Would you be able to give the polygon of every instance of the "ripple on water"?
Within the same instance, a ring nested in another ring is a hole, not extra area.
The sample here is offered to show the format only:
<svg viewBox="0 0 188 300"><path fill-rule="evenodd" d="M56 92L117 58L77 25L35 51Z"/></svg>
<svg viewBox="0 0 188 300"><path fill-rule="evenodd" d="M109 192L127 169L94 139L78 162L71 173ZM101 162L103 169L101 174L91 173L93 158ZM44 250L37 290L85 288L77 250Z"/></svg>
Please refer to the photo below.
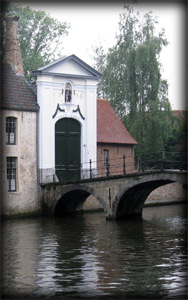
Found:
<svg viewBox="0 0 188 300"><path fill-rule="evenodd" d="M16 298L42 297L47 298L54 297L58 298L67 297L122 297L122 295L127 298L155 296L160 299L178 296L185 297L187 289L187 264L186 231L186 221L184 215L180 214L181 208L176 206L168 206L167 215L162 213L162 209L148 208L144 212L142 220L117 221L109 222L105 220L104 213L86 214L75 219L35 218L15 220L4 220L2 226L3 236L2 251L3 255L2 268L2 290L4 295Z"/></svg>

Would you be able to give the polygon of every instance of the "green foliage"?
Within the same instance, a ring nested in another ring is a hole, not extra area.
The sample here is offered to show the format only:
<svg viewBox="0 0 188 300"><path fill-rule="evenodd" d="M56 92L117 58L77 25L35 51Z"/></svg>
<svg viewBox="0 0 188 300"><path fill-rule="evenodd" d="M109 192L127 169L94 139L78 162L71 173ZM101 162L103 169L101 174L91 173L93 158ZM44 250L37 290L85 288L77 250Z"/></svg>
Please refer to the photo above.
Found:
<svg viewBox="0 0 188 300"><path fill-rule="evenodd" d="M187 112L184 112L183 116L181 119L180 116L174 116L173 118L172 129L167 142L164 146L165 150L171 152L180 152L187 153Z"/></svg>
<svg viewBox="0 0 188 300"><path fill-rule="evenodd" d="M61 56L62 56L63 42L63 37L68 34L68 30L71 26L65 22L61 22L51 17L43 11L37 11L33 10L29 7L23 7L19 5L10 5L5 8L4 14L9 15L15 15L19 16L18 27L19 40L21 49L24 69L25 74L28 79L31 80L33 76L32 71L47 64L48 63Z"/></svg>
<svg viewBox="0 0 188 300"><path fill-rule="evenodd" d="M93 67L96 69L102 74L104 73L105 67L106 55L103 48L101 44L99 44L99 46L92 47L95 54L94 58L93 56L95 66ZM100 98L106 98L105 91L104 93L104 88L105 84L103 78L102 78L98 84L97 91L97 96Z"/></svg>
<svg viewBox="0 0 188 300"><path fill-rule="evenodd" d="M149 153L162 150L167 143L173 128L171 120L173 118L170 105L168 98L168 85L166 80L163 80L161 75L160 54L162 47L168 44L163 30L157 34L155 32L157 21L151 12L142 16L138 12L137 15L130 6L125 6L125 12L120 16L119 27L119 32L116 38L116 43L105 56L104 51L96 52L95 61L101 62L100 70L103 70L103 80L102 84L103 92L106 96L119 117L123 122L130 133L138 143L135 153L137 159L139 154L143 152ZM100 56L102 52L103 61ZM99 67L96 63L94 67Z"/></svg>

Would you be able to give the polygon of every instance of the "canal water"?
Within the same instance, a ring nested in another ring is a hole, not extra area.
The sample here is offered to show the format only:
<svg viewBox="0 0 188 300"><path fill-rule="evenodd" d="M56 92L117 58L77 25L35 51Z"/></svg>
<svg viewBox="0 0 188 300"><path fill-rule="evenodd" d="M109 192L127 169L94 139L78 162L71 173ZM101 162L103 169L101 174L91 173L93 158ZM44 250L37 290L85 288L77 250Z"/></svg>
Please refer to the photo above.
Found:
<svg viewBox="0 0 188 300"><path fill-rule="evenodd" d="M1 260L2 277L1 277L2 299L73 299L77 298L118 299L187 299L187 256L186 233L187 229L186 218L186 204L144 208L142 219L123 221L106 221L104 213L88 213L74 217L60 218L47 217L35 218L9 219L2 221L1 230L2 245Z"/></svg>

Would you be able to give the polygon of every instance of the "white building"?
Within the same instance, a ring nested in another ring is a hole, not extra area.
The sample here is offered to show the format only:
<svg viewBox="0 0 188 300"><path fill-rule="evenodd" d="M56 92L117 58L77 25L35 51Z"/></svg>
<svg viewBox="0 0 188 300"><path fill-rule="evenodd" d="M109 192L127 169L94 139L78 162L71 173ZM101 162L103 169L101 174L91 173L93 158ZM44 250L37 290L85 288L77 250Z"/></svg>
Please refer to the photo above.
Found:
<svg viewBox="0 0 188 300"><path fill-rule="evenodd" d="M97 84L102 75L84 62L74 55L64 57L33 72L37 76L36 87L27 82L24 73L21 52L18 37L18 23L19 17L15 16L6 17L6 42L4 60L1 64L1 110L2 144L1 153L2 194L1 215L33 214L41 210L42 205L40 197L40 183L90 177L90 166L94 175L100 175L99 169L105 169L106 152L110 160L124 154L130 151L132 140L117 124L121 120L115 121L114 113L109 108L110 104L97 98ZM124 147L121 152L122 142ZM121 135L122 140L118 139Z"/></svg>
<svg viewBox="0 0 188 300"><path fill-rule="evenodd" d="M40 107L38 127L38 146L40 183L44 183L61 180L67 180L77 178L84 178L88 177L87 170L89 170L89 161L92 160L92 168L96 169L97 153L97 98L97 83L102 75L84 62L74 55L61 58L33 72L37 77L37 100Z"/></svg>

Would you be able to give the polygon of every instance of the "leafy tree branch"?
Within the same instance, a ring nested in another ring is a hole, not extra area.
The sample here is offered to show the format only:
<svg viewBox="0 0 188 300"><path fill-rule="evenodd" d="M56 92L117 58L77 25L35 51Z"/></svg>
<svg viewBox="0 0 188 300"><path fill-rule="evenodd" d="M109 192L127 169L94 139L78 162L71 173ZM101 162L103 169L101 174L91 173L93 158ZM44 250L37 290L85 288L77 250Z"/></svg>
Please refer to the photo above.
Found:
<svg viewBox="0 0 188 300"><path fill-rule="evenodd" d="M24 70L26 77L30 80L33 78L32 71L47 64L62 55L63 47L63 38L67 35L71 25L66 22L60 22L52 17L44 11L38 11L32 10L29 6L23 7L19 5L14 5L10 4L5 6L3 16L7 15L15 15L19 16L18 29L19 39L23 62Z"/></svg>

